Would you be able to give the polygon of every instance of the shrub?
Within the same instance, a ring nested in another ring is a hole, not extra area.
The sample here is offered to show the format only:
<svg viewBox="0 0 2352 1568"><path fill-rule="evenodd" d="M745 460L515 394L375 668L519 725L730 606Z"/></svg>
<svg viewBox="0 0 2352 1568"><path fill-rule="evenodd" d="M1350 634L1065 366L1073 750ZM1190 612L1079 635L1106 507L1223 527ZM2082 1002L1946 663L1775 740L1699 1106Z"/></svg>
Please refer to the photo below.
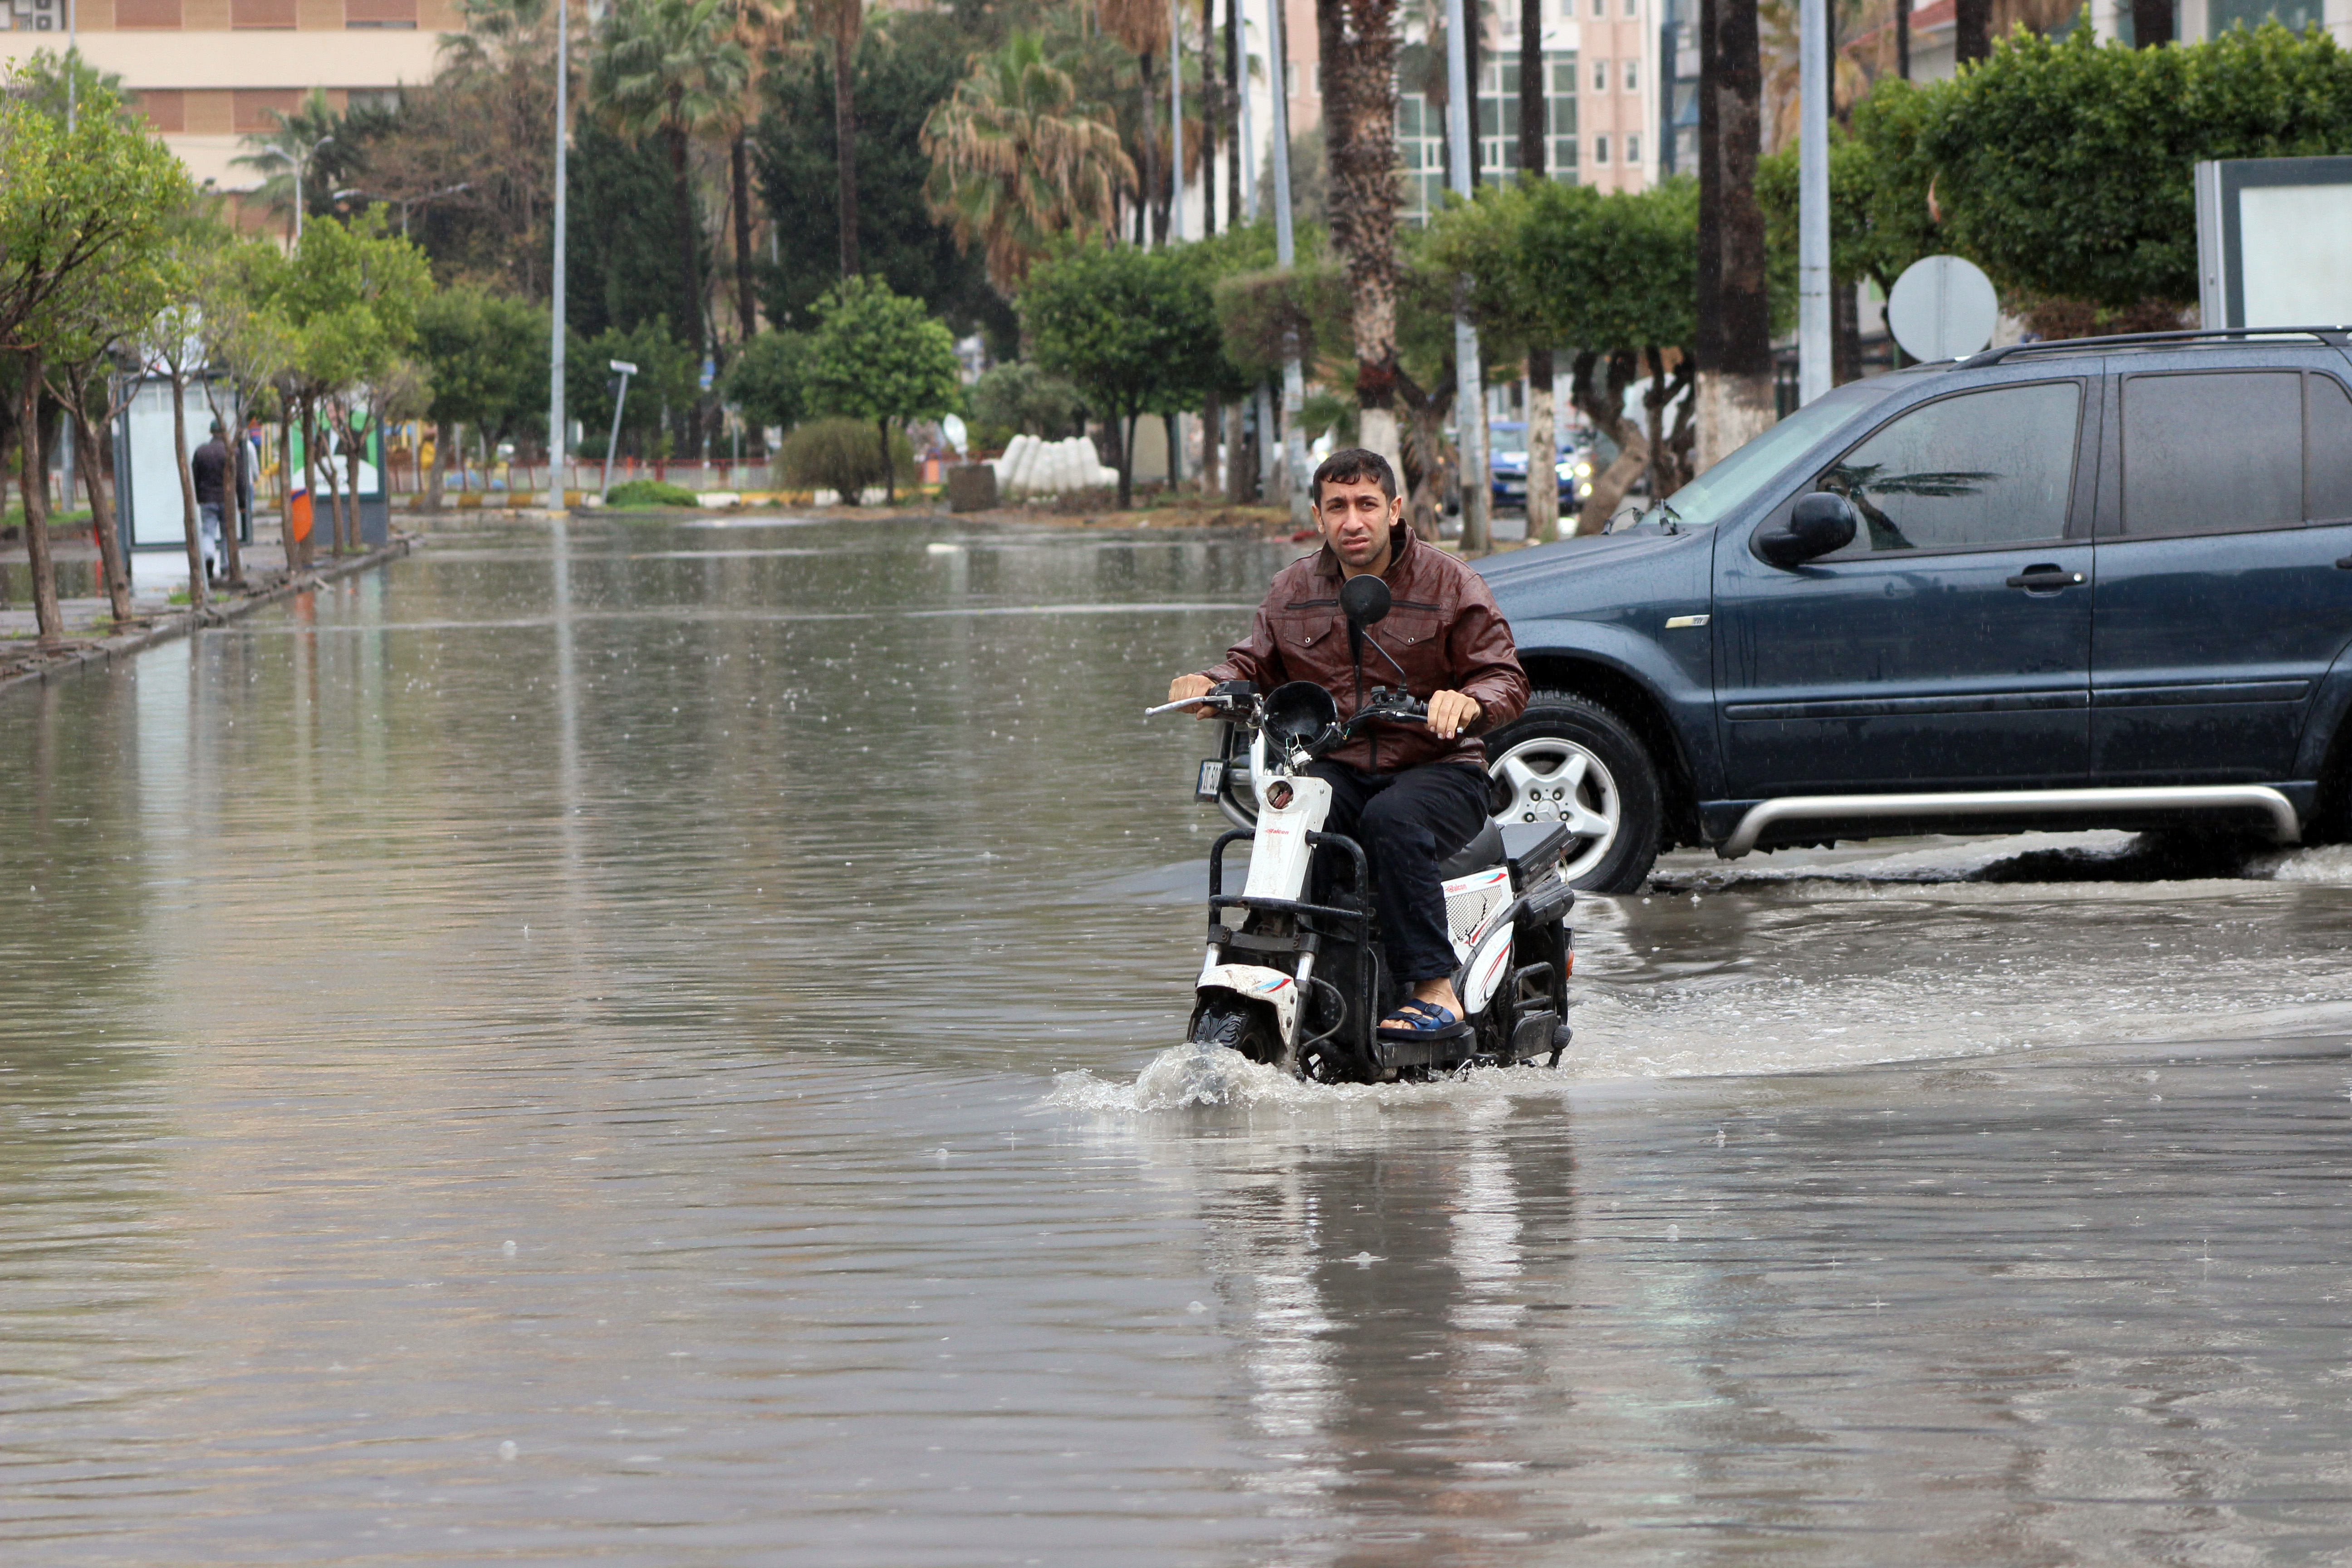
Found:
<svg viewBox="0 0 2352 1568"><path fill-rule="evenodd" d="M1066 380L1043 372L1030 363L1016 361L994 365L982 374L971 392L971 412L977 425L990 435L1028 433L1052 441L1074 434L1086 410L1080 395ZM1002 440L983 443L1002 446Z"/></svg>
<svg viewBox="0 0 2352 1568"><path fill-rule="evenodd" d="M803 425L787 434L778 461L785 488L832 490L853 501L866 489L884 484L886 475L881 461L877 432L872 421L836 416ZM911 447L903 434L894 432L892 446L894 466L901 480L912 480L915 469Z"/></svg>
<svg viewBox="0 0 2352 1568"><path fill-rule="evenodd" d="M680 486L653 478L639 478L614 486L606 497L606 506L616 509L643 508L697 508L700 502L696 493Z"/></svg>

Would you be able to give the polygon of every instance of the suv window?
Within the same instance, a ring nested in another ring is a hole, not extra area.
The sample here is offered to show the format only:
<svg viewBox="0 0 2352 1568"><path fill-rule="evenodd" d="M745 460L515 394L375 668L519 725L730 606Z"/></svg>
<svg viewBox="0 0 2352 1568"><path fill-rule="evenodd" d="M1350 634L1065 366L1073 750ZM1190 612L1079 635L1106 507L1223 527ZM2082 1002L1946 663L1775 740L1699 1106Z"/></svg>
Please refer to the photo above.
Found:
<svg viewBox="0 0 2352 1568"><path fill-rule="evenodd" d="M2352 395L2330 375L2313 374L2307 379L2307 395L2305 517L2314 521L2338 521L2352 520Z"/></svg>
<svg viewBox="0 0 2352 1568"><path fill-rule="evenodd" d="M1839 557L1893 551L2000 546L2062 539L2065 534L2077 455L2082 391L2079 382L2066 381L2000 387L1953 395L1913 409L1861 442L1822 474L1816 488L1846 495L1861 512L1864 527Z"/></svg>
<svg viewBox="0 0 2352 1568"><path fill-rule="evenodd" d="M2205 533L2296 526L2304 519L2302 374L2294 370L2131 375L2122 386L2121 429L2123 531L2135 535Z"/></svg>

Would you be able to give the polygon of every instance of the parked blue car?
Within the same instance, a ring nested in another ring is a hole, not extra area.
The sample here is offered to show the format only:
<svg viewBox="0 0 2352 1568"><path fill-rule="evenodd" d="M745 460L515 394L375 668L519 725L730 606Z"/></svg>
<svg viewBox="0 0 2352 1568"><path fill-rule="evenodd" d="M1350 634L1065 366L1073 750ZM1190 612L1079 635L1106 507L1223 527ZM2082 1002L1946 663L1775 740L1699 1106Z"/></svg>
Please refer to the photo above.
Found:
<svg viewBox="0 0 2352 1568"><path fill-rule="evenodd" d="M1578 886L1610 892L1639 888L1662 847L1704 844L1722 855L1891 834L2097 826L2339 837L2352 821L2352 339L2336 328L2263 336L2195 331L2018 345L1841 386L1748 444L1622 531L1514 552L1482 564L1538 691L1522 717L1487 738L1497 821L1565 820L1576 833L1570 868Z"/></svg>
<svg viewBox="0 0 2352 1568"><path fill-rule="evenodd" d="M1522 510L1526 503L1528 458L1525 423L1517 421L1497 421L1489 424L1490 500L1495 509ZM1558 451L1556 468L1559 502L1563 511L1572 510L1590 488L1590 458L1575 445L1563 443Z"/></svg>

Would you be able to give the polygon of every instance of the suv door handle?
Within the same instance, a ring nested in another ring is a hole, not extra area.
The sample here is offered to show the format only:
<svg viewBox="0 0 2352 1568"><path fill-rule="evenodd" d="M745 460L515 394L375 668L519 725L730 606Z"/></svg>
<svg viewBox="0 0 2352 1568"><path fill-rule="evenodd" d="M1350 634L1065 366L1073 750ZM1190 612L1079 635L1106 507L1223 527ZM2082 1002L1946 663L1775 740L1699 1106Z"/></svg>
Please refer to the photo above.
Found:
<svg viewBox="0 0 2352 1568"><path fill-rule="evenodd" d="M2066 586L2082 584L2085 580L2084 574L2048 564L2038 564L2029 567L2022 573L2006 579L2005 585L2011 588L2046 592L2056 591Z"/></svg>

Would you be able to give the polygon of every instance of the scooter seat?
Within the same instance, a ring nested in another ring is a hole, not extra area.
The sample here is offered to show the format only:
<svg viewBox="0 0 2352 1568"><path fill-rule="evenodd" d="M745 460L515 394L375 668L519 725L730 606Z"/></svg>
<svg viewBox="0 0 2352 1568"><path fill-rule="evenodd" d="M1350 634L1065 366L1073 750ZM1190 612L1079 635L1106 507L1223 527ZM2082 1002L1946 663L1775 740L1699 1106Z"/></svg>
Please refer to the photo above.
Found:
<svg viewBox="0 0 2352 1568"><path fill-rule="evenodd" d="M1505 858L1505 840L1498 827L1489 819L1470 841L1441 862L1438 874L1441 880L1449 880L1501 864Z"/></svg>

